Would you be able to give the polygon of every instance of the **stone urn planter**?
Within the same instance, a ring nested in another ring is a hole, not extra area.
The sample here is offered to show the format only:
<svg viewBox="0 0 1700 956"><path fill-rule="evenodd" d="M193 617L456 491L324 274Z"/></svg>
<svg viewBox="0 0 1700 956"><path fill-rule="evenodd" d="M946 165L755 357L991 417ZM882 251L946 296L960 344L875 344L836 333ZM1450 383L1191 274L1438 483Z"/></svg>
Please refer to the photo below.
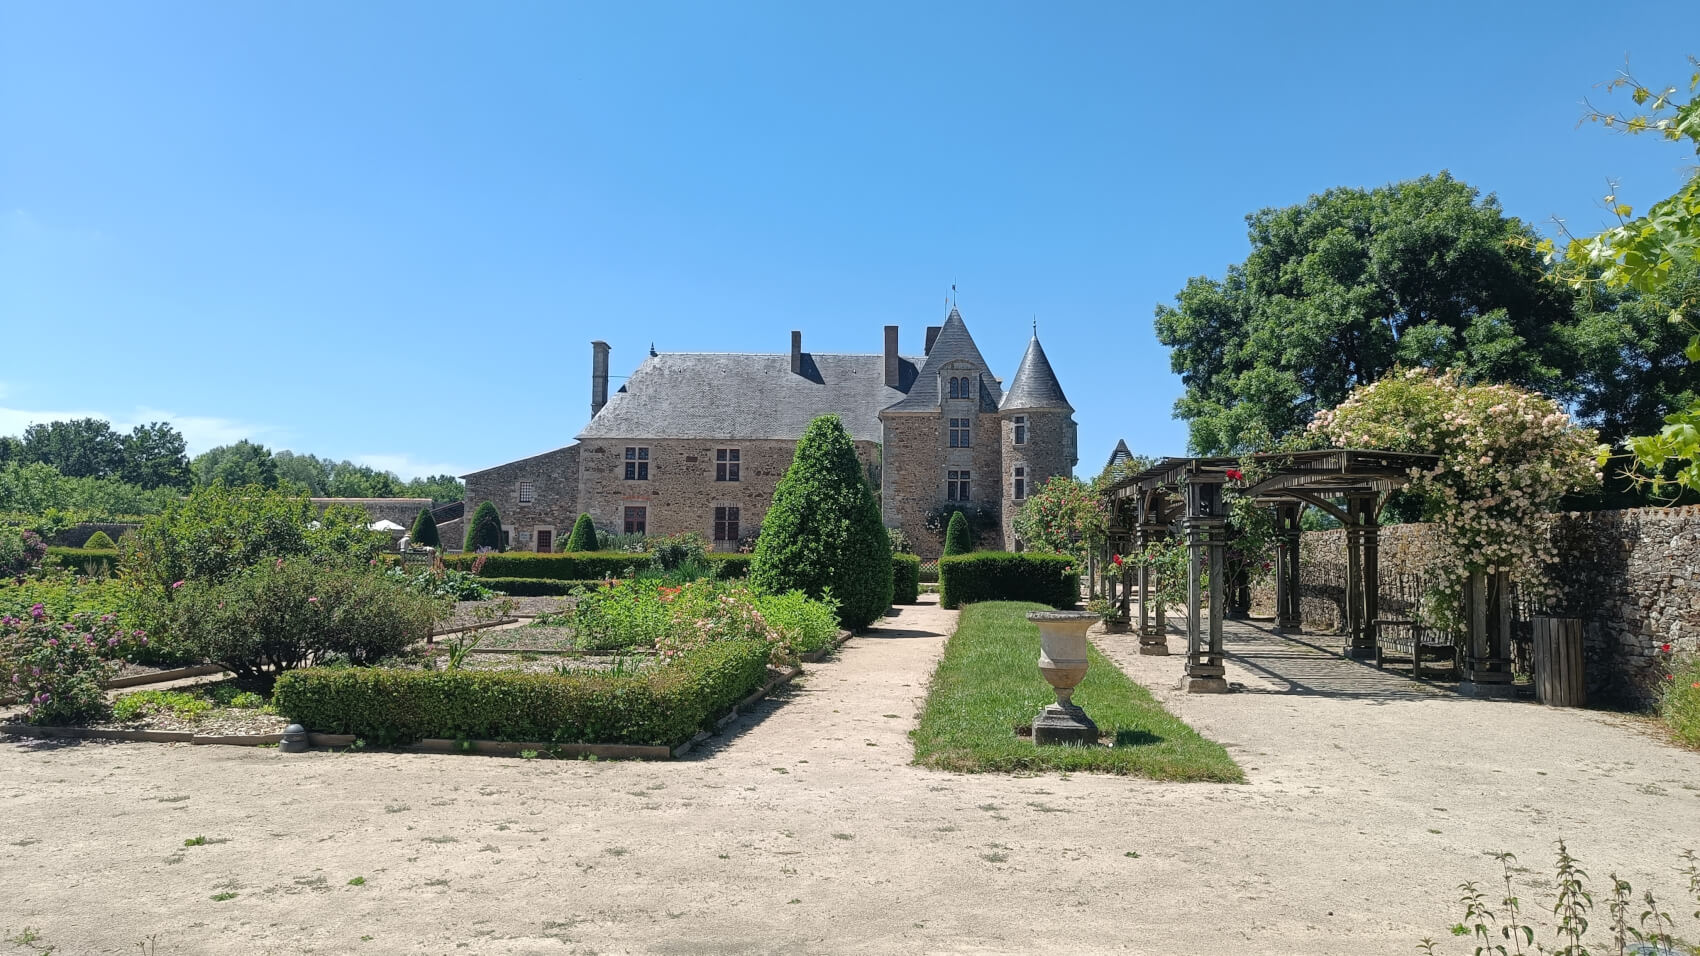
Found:
<svg viewBox="0 0 1700 956"><path fill-rule="evenodd" d="M1027 619L1039 626L1041 649L1038 665L1041 675L1054 690L1058 702L1045 707L1033 720L1033 740L1036 745L1049 744L1095 745L1098 737L1098 727L1072 699L1074 689L1084 677L1088 668L1087 631L1098 618L1094 613L1080 611L1029 612Z"/></svg>

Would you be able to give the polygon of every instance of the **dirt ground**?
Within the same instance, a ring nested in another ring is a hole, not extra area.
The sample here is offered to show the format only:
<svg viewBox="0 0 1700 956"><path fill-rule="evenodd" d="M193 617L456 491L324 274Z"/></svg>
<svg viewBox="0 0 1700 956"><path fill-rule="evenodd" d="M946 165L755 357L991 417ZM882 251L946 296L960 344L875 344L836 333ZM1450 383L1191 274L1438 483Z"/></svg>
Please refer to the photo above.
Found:
<svg viewBox="0 0 1700 956"><path fill-rule="evenodd" d="M1165 953L1404 953L1457 920L1456 883L1496 875L1484 850L1511 849L1540 876L1548 871L1551 840L1564 836L1601 886L1608 870L1674 895L1683 885L1672 869L1682 846L1700 847L1700 755L1668 747L1632 717L1464 699L1326 653L1327 638L1280 639L1243 624L1230 628L1230 676L1245 693L1189 697L1175 693L1183 659L1138 657L1133 637L1104 637L1101 647L1203 733L1225 743L1248 772L1248 785L1167 784L1104 776L962 776L914 768L907 734L954 615L931 604L910 608L809 671L806 679L680 763L551 762L364 752L304 754L181 745L0 741L0 935L33 943L0 943L0 952L130 953L151 936L159 953L1009 953L1037 951Z"/></svg>

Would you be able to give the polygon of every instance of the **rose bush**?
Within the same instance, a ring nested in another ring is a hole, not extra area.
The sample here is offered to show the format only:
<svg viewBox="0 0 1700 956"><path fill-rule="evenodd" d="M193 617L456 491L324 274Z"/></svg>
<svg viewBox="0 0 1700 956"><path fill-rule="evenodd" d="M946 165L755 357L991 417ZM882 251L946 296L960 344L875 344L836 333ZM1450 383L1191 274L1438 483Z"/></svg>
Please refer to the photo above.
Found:
<svg viewBox="0 0 1700 956"><path fill-rule="evenodd" d="M1426 368L1395 372L1373 384L1355 389L1339 407L1317 414L1309 430L1335 446L1438 455L1432 469L1412 469L1407 490L1421 501L1423 517L1439 529L1439 554L1430 570L1437 584L1422 612L1430 626L1456 628L1464 582L1472 571L1509 571L1514 580L1550 597L1557 596L1545 574L1553 556L1549 543L1550 515L1564 497L1599 484L1602 447L1594 430L1578 427L1557 403L1543 395L1506 385L1466 385L1455 372L1438 374Z"/></svg>
<svg viewBox="0 0 1700 956"><path fill-rule="evenodd" d="M119 662L147 643L143 631L123 629L112 614L77 613L66 620L57 620L39 603L22 616L0 616L0 697L13 697L25 704L25 719L30 723L56 725L98 720L111 713L102 685L116 673Z"/></svg>

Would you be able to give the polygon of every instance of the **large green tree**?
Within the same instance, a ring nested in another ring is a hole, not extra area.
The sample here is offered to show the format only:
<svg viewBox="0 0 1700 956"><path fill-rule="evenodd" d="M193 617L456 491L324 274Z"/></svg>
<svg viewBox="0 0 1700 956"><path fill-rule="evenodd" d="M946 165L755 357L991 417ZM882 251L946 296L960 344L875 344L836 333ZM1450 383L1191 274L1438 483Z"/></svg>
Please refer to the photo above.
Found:
<svg viewBox="0 0 1700 956"><path fill-rule="evenodd" d="M841 625L857 631L877 621L890 606L892 595L891 550L878 505L852 441L837 415L814 418L798 443L792 465L778 483L753 556L750 577L755 587L776 595L798 589L817 599L829 591L838 604Z"/></svg>
<svg viewBox="0 0 1700 956"><path fill-rule="evenodd" d="M269 488L277 486L275 465L270 450L263 445L244 439L233 444L216 447L196 457L192 463L196 487L207 487L219 482L231 487L254 485Z"/></svg>
<svg viewBox="0 0 1700 956"><path fill-rule="evenodd" d="M123 436L113 430L108 422L94 417L29 425L21 436L27 460L50 465L66 477L116 478L121 472L124 464Z"/></svg>
<svg viewBox="0 0 1700 956"><path fill-rule="evenodd" d="M1458 370L1471 381L1508 382L1572 399L1575 358L1558 331L1573 325L1569 291L1548 281L1532 233L1521 221L1505 215L1496 200L1444 173L1372 189L1335 188L1295 206L1261 211L1247 217L1252 252L1221 279L1190 279L1173 306L1158 306L1155 328L1186 388L1174 411L1190 425L1191 445L1200 454L1231 454L1253 450L1304 427L1316 412L1339 404L1354 387L1375 381L1396 364Z"/></svg>
<svg viewBox="0 0 1700 956"><path fill-rule="evenodd" d="M123 462L120 475L124 481L147 489L166 488L186 490L192 486L192 475L184 436L168 422L154 422L136 425L129 434L122 437Z"/></svg>

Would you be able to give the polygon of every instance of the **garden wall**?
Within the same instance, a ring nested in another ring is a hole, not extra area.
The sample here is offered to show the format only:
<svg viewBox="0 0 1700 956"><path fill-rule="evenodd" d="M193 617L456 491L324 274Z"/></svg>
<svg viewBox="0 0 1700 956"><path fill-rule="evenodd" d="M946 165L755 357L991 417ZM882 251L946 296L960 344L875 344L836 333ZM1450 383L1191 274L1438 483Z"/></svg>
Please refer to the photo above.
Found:
<svg viewBox="0 0 1700 956"><path fill-rule="evenodd" d="M1640 705L1654 701L1663 675L1660 646L1670 642L1678 653L1700 654L1700 506L1574 513L1561 516L1551 538L1557 561L1551 574L1560 594L1546 609L1524 609L1583 619L1586 623L1586 647L1589 693L1592 698ZM1304 533L1301 543L1301 608L1307 629L1336 631L1343 619L1345 565L1344 532L1340 529ZM1381 595L1392 611L1400 610L1400 589L1419 575L1434 545L1431 525L1399 525L1381 530ZM1273 582L1254 591L1254 610L1273 613Z"/></svg>

